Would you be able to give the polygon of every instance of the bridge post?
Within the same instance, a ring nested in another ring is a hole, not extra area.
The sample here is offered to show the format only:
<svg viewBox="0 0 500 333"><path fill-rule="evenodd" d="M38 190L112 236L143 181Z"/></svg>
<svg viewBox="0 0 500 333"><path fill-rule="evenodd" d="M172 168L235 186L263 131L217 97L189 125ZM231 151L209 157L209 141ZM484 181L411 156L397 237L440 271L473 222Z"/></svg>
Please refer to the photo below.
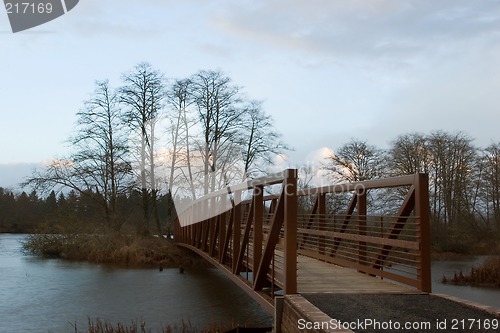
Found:
<svg viewBox="0 0 500 333"><path fill-rule="evenodd" d="M365 188L359 188L356 190L357 200L357 217L358 235L366 236L367 232L366 219L367 221L367 194ZM367 245L365 241L358 241L358 263L361 265L367 265L367 249L366 245ZM363 272L362 271L358 269L359 272Z"/></svg>
<svg viewBox="0 0 500 333"><path fill-rule="evenodd" d="M177 242L184 241L181 237L181 229L178 217L177 219L174 220L173 224L173 238L174 242Z"/></svg>
<svg viewBox="0 0 500 333"><path fill-rule="evenodd" d="M227 224L227 214L226 210L227 204L227 197L223 195L220 199L220 214L218 220L219 227L218 228L219 233L218 240L219 238L218 249L219 259L221 264L224 264L226 253L225 254L226 234L226 229L230 228Z"/></svg>
<svg viewBox="0 0 500 333"><path fill-rule="evenodd" d="M417 269L417 277L421 284L419 289L429 293L432 291L431 270L431 256L430 251L431 247L430 240L430 220L429 213L430 209L429 200L429 193L428 174L422 173L417 173L415 177L414 185L415 189L415 214L418 220L420 243L420 260Z"/></svg>
<svg viewBox="0 0 500 333"><path fill-rule="evenodd" d="M263 212L264 208L263 197L263 186L255 186L253 193L254 206L253 204L253 221L254 225L253 232L253 282L255 283L257 276L257 270L259 266L261 259L262 255L263 233Z"/></svg>
<svg viewBox="0 0 500 333"><path fill-rule="evenodd" d="M318 193L317 199L318 203L318 230L323 231L327 230L326 223L327 223L326 212L326 194L324 193ZM318 237L318 250L319 254L324 255L325 255L326 240L325 236L322 235Z"/></svg>
<svg viewBox="0 0 500 333"><path fill-rule="evenodd" d="M284 196L285 200L284 215L284 271L285 275L284 294L297 294L297 169L287 169L283 185Z"/></svg>
<svg viewBox="0 0 500 333"><path fill-rule="evenodd" d="M240 251L241 233L241 204L235 204L231 212L233 220L232 235L232 272L236 275L240 273L237 271L238 261L238 256ZM239 203L241 199L242 190L236 191L234 195L235 197L234 201Z"/></svg>

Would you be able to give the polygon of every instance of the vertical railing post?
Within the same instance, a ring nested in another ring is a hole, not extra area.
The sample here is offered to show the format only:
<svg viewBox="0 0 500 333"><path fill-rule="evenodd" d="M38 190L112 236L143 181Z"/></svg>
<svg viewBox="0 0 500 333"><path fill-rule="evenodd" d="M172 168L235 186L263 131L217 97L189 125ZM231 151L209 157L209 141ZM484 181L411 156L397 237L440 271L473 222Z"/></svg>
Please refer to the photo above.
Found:
<svg viewBox="0 0 500 333"><path fill-rule="evenodd" d="M181 232L179 218L178 218L174 220L174 225L173 232L174 230L173 236L174 242L178 242L181 241L180 236L180 230Z"/></svg>
<svg viewBox="0 0 500 333"><path fill-rule="evenodd" d="M218 217L216 214L216 197L211 197L209 203L208 216L210 217L209 220L209 238L208 249L207 251L211 257L213 257L217 238L216 231L216 227L218 219Z"/></svg>
<svg viewBox="0 0 500 333"><path fill-rule="evenodd" d="M200 223L202 227L201 244L200 242L201 248L200 246L201 251L206 252L208 252L207 242L208 236L208 228L209 230L208 220L204 220Z"/></svg>
<svg viewBox="0 0 500 333"><path fill-rule="evenodd" d="M232 244L232 269L234 274L238 275L237 268L238 258L240 250L241 244L241 205L240 203L242 191L236 191L234 195L234 206L232 210L233 217Z"/></svg>
<svg viewBox="0 0 500 333"><path fill-rule="evenodd" d="M322 231L326 230L326 193L318 193L318 212L317 210L318 218L318 230ZM318 238L318 250L319 254L324 255L325 253L325 243L326 237L321 235Z"/></svg>
<svg viewBox="0 0 500 333"><path fill-rule="evenodd" d="M297 169L287 169L286 172L283 187L285 201L284 214L284 269L285 277L284 294L293 294L297 293Z"/></svg>
<svg viewBox="0 0 500 333"><path fill-rule="evenodd" d="M366 190L364 187L356 189L358 198L357 201L357 213L358 235L366 235L367 205L367 195ZM367 250L365 241L358 241L358 263L361 265L367 265Z"/></svg>
<svg viewBox="0 0 500 333"><path fill-rule="evenodd" d="M255 186L253 194L254 205L253 222L254 220L253 227L253 281L255 282L256 277L256 273L258 270L262 254L263 232L263 186Z"/></svg>
<svg viewBox="0 0 500 333"><path fill-rule="evenodd" d="M201 223L196 223L196 242L194 246L197 248L201 248L201 244L203 236L203 224Z"/></svg>
<svg viewBox="0 0 500 333"><path fill-rule="evenodd" d="M420 282L420 289L421 291L430 293L432 291L431 272L431 258L430 251L431 247L430 240L429 193L428 174L420 173L415 175L414 187L415 189L415 212L417 227L417 235L420 241L420 257L418 261L417 272L417 278Z"/></svg>
<svg viewBox="0 0 500 333"><path fill-rule="evenodd" d="M186 243L190 245L194 245L196 237L195 238L194 231L194 225L192 224L190 224L188 228L188 239L183 242Z"/></svg>
<svg viewBox="0 0 500 333"><path fill-rule="evenodd" d="M219 260L221 264L224 264L224 260L226 255L224 252L224 245L226 241L226 231L228 219L227 218L228 214L226 210L227 206L227 195L222 195L221 197L219 213L219 237L218 248Z"/></svg>

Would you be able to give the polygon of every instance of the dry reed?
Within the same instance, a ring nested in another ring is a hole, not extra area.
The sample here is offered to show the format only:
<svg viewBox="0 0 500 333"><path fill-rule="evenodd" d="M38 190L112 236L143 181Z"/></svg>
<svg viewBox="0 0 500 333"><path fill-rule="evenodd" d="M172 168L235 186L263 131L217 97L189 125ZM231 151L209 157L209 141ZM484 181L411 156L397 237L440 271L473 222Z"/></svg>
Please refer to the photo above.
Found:
<svg viewBox="0 0 500 333"><path fill-rule="evenodd" d="M88 327L86 331L82 331L78 329L76 324L72 325L75 333L150 333L154 332L165 333L215 333L224 332L229 328L225 328L221 325L213 324L208 325L208 327L202 329L198 329L192 326L191 322L182 320L179 324L168 325L156 331L146 328L146 323L141 321L140 325L137 321L132 321L130 325L124 325L120 323L112 324L99 318L94 321L89 318L88 323Z"/></svg>
<svg viewBox="0 0 500 333"><path fill-rule="evenodd" d="M482 264L476 267L472 267L469 273L464 275L462 271L455 273L453 277L449 277L443 276L442 282L463 285L470 285L492 287L500 287L500 256L496 256L487 258Z"/></svg>
<svg viewBox="0 0 500 333"><path fill-rule="evenodd" d="M175 267L189 267L206 265L206 263L193 255L177 247L171 240L154 237L145 237L130 235L112 233L108 234L30 234L23 243L23 249L28 253L71 260L80 260L95 263L101 263L119 265L129 267L160 267L164 268Z"/></svg>

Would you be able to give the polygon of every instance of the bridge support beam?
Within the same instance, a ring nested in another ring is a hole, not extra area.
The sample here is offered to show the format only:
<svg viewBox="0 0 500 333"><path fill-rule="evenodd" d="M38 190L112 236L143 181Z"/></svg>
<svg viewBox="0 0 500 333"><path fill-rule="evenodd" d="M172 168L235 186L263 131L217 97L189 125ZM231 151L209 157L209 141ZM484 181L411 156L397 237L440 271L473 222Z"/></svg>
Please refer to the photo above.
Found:
<svg viewBox="0 0 500 333"><path fill-rule="evenodd" d="M429 189L428 178L428 174L420 173L415 175L415 210L418 220L419 218L420 236L420 261L417 270L417 275L420 282L418 289L429 293L432 291L431 266L431 259L430 250L431 246L430 239L430 218L429 214L430 208L428 187Z"/></svg>
<svg viewBox="0 0 500 333"><path fill-rule="evenodd" d="M284 251L284 270L285 276L284 295L297 293L297 169L287 169L284 184L284 197L285 201L284 214L284 242L285 246Z"/></svg>

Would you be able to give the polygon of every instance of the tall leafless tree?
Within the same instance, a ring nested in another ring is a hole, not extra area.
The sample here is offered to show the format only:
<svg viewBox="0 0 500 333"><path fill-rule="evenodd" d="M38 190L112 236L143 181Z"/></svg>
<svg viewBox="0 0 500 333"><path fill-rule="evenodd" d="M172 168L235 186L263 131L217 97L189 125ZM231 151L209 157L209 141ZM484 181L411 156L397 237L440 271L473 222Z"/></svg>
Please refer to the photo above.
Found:
<svg viewBox="0 0 500 333"><path fill-rule="evenodd" d="M170 138L168 150L169 187L178 203L195 199L199 196L242 180L264 169L264 165L271 162L273 155L280 153L289 148L280 140L280 134L275 130L271 117L264 112L259 102L249 101L244 98L240 88L232 83L231 79L220 71L200 71L189 78L175 81L169 90L168 98L169 110L168 116L169 122L167 130Z"/></svg>
<svg viewBox="0 0 500 333"><path fill-rule="evenodd" d="M110 89L108 81L98 81L92 97L85 103L85 107L77 113L78 119L77 123L76 134L69 140L74 150L68 158L58 159L51 162L44 171L34 173L24 184L40 188L51 189L56 186L73 189L83 195L99 201L104 211L105 220L107 225L115 230L119 230L124 221L117 213L117 196L126 193L129 189L130 183L131 167L126 158L128 152L122 124L120 120L120 111L118 107L116 94Z"/></svg>
<svg viewBox="0 0 500 333"><path fill-rule="evenodd" d="M193 139L190 133L192 129L196 124L196 120L190 108L194 103L191 93L192 81L188 79L175 80L168 90L167 95L168 112L167 117L168 121L167 132L169 146L167 150L168 169L167 188L167 225L171 227L175 214L174 197L178 194L180 189L186 190L191 194L191 198L195 201L197 194L195 188L194 177L192 163L191 142Z"/></svg>
<svg viewBox="0 0 500 333"><path fill-rule="evenodd" d="M272 158L288 150L292 150L281 139L281 134L275 129L272 117L263 111L261 103L257 101L250 101L244 110L242 121L242 128L240 132L242 154L244 163L244 177L252 177L259 173L263 173L262 167L273 164Z"/></svg>
<svg viewBox="0 0 500 333"><path fill-rule="evenodd" d="M151 203L157 231L160 235L163 234L158 214L157 201L158 188L155 173L155 127L160 117L160 113L163 107L165 96L165 84L163 75L157 70L147 63L139 63L132 71L123 75L123 80L124 84L120 89L120 102L125 106L124 119L133 132L137 134L140 145L138 164L140 183L140 189L142 197L143 219L142 225L138 226L138 232L145 234L149 233L150 203Z"/></svg>
<svg viewBox="0 0 500 333"><path fill-rule="evenodd" d="M324 168L329 171L334 179L342 181L342 180L351 182L367 180L381 177L384 169L384 152L376 147L369 144L365 141L355 139L351 139L351 141L341 147L335 152L328 157L328 161L325 165Z"/></svg>
<svg viewBox="0 0 500 333"><path fill-rule="evenodd" d="M237 142L237 134L238 130L241 126L241 119L244 111L241 107L240 88L232 84L231 79L219 71L200 71L193 76L192 94L196 103L199 119L201 126L202 138L198 145L199 152L202 157L203 171L203 193L205 194L216 189L217 177L224 183L230 181L227 174L220 174L224 167L229 163L230 159L235 160L234 152L237 152L234 145L235 139Z"/></svg>
<svg viewBox="0 0 500 333"><path fill-rule="evenodd" d="M192 146L193 138L191 132L196 123L196 119L190 109L195 102L191 93L193 82L189 79L181 79L174 82L170 88L168 94L168 103L170 107L170 112L168 116L169 122L168 130L170 138L170 143L168 189L172 192L175 185L179 188L183 187L187 188L191 195L192 199L196 199L195 179L192 163ZM174 197L176 193L171 193ZM187 184L182 186L181 183Z"/></svg>
<svg viewBox="0 0 500 333"><path fill-rule="evenodd" d="M419 172L428 173L430 169L430 155L428 144L428 140L425 135L417 133L410 133L408 134L401 135L392 142L392 146L389 150L389 166L391 173L397 176L417 173Z"/></svg>
<svg viewBox="0 0 500 333"><path fill-rule="evenodd" d="M446 226L450 226L454 224L460 223L469 218L472 213L472 207L470 203L471 197L471 187L474 183L472 171L476 160L476 149L472 144L472 139L468 136L460 132L453 134L441 131L437 131L429 134L429 149L431 157L431 175L433 182L432 200L433 214L437 220Z"/></svg>
<svg viewBox="0 0 500 333"><path fill-rule="evenodd" d="M497 230L500 230L500 143L493 143L482 150L481 160L483 168L482 177L482 195L484 204L484 208L488 224L490 224L492 219L495 223Z"/></svg>

